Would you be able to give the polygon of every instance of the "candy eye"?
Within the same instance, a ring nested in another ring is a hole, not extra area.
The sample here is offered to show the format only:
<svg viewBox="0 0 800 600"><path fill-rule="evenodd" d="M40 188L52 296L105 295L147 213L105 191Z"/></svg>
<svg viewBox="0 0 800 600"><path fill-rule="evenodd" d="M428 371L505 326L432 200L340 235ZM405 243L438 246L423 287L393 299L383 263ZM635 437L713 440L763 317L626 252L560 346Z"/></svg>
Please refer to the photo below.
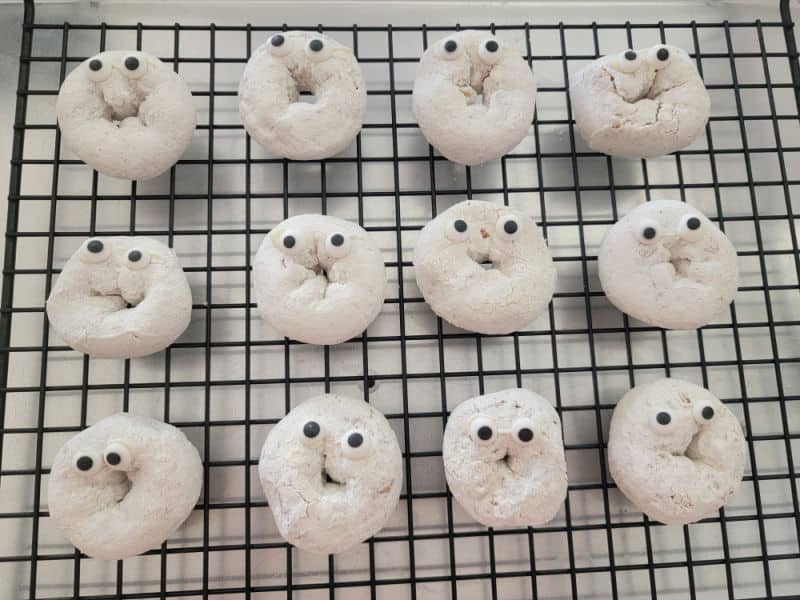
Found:
<svg viewBox="0 0 800 600"><path fill-rule="evenodd" d="M641 56L635 51L631 49L628 49L619 56L616 62L618 70L627 73L632 73L636 71L640 68L642 61Z"/></svg>
<svg viewBox="0 0 800 600"><path fill-rule="evenodd" d="M712 422L716 415L715 410L711 404L701 403L694 406L693 411L696 422L700 424L708 424Z"/></svg>
<svg viewBox="0 0 800 600"><path fill-rule="evenodd" d="M659 225L655 221L648 219L642 219L637 226L636 234L639 242L645 244L653 244L658 240L659 232Z"/></svg>
<svg viewBox="0 0 800 600"><path fill-rule="evenodd" d="M534 425L532 420L528 418L519 418L512 423L512 434L515 440L521 443L526 444L532 442L534 438Z"/></svg>
<svg viewBox="0 0 800 600"><path fill-rule="evenodd" d="M342 438L341 444L343 453L347 458L356 459L364 458L369 452L369 442L361 431L351 430Z"/></svg>
<svg viewBox="0 0 800 600"><path fill-rule="evenodd" d="M656 433L661 433L662 434L670 432L675 421L672 414L666 410L659 410L650 417L649 424L652 430Z"/></svg>
<svg viewBox="0 0 800 600"><path fill-rule="evenodd" d="M106 261L110 256L110 246L100 239L97 238L93 238L86 241L81 248L79 252L79 257L82 263L95 264Z"/></svg>
<svg viewBox="0 0 800 600"><path fill-rule="evenodd" d="M483 445L490 443L495 437L495 429L492 420L487 417L479 415L473 418L470 423L470 436L473 441L478 444Z"/></svg>
<svg viewBox="0 0 800 600"><path fill-rule="evenodd" d="M504 215L499 218L496 224L495 231L497 236L501 239L510 241L517 238L521 228L519 219L512 215Z"/></svg>
<svg viewBox="0 0 800 600"><path fill-rule="evenodd" d="M451 241L456 242L462 242L469 239L468 223L462 219L455 219L448 224L446 234L447 238Z"/></svg>
<svg viewBox="0 0 800 600"><path fill-rule="evenodd" d="M124 74L129 78L133 79L137 79L143 76L147 69L146 61L142 55L135 53L124 56L122 62Z"/></svg>
<svg viewBox="0 0 800 600"><path fill-rule="evenodd" d="M329 56L329 49L322 39L316 38L312 38L306 45L306 54L311 61L318 62L326 61Z"/></svg>
<svg viewBox="0 0 800 600"><path fill-rule="evenodd" d="M489 39L485 40L480 44L478 52L480 59L485 63L493 65L499 62L502 56L502 53L500 45L496 39Z"/></svg>
<svg viewBox="0 0 800 600"><path fill-rule="evenodd" d="M287 55L290 51L290 45L283 34L275 34L268 39L268 51L274 56L282 57Z"/></svg>
<svg viewBox="0 0 800 600"><path fill-rule="evenodd" d="M302 434L303 432L302 440L305 445L310 447L318 445L322 440L324 436L322 434L320 425L317 421L311 420L303 424Z"/></svg>
<svg viewBox="0 0 800 600"><path fill-rule="evenodd" d="M126 257L126 265L129 269L136 270L140 270L146 268L151 263L151 256L148 251L137 248L132 248L128 250Z"/></svg>
<svg viewBox="0 0 800 600"><path fill-rule="evenodd" d="M87 476L98 472L102 466L102 463L99 457L93 452L81 452L75 456L73 464L74 467L79 474Z"/></svg>
<svg viewBox="0 0 800 600"><path fill-rule="evenodd" d="M703 228L700 218L692 214L687 214L682 217L679 226L679 234L683 239L694 240L700 239L703 235Z"/></svg>
<svg viewBox="0 0 800 600"><path fill-rule="evenodd" d="M87 62L88 74L89 79L94 82L101 82L106 80L111 74L111 65L97 56L92 58Z"/></svg>
<svg viewBox="0 0 800 600"><path fill-rule="evenodd" d="M341 258L347 255L350 251L351 243L349 237L339 232L335 232L328 236L325 243L325 249L327 254L336 258Z"/></svg>
<svg viewBox="0 0 800 600"><path fill-rule="evenodd" d="M455 39L449 38L445 38L440 44L439 56L446 60L454 60L460 56L462 52L461 47Z"/></svg>
<svg viewBox="0 0 800 600"><path fill-rule="evenodd" d="M133 457L129 448L120 442L112 442L105 448L104 455L105 463L113 469L122 471L129 470L133 464Z"/></svg>
<svg viewBox="0 0 800 600"><path fill-rule="evenodd" d="M648 62L656 68L662 68L667 66L671 60L672 54L668 48L663 45L651 47L648 53Z"/></svg>
<svg viewBox="0 0 800 600"><path fill-rule="evenodd" d="M273 242L276 247L283 252L291 255L301 253L305 248L305 238L300 234L292 230L285 230L277 240L273 237Z"/></svg>

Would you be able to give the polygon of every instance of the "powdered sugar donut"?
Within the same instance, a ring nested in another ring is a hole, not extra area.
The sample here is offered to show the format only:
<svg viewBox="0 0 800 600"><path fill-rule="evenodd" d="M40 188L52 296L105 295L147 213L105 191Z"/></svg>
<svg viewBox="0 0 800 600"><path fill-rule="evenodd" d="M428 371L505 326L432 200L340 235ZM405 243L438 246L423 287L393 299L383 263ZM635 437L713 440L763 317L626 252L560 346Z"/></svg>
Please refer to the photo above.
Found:
<svg viewBox="0 0 800 600"><path fill-rule="evenodd" d="M709 323L732 301L737 290L738 271L736 250L727 237L697 209L683 202L667 200L657 200L640 205L615 224L606 234L601 244L598 260L600 282L607 297L620 310L646 323L669 329L695 329Z"/></svg>
<svg viewBox="0 0 800 600"><path fill-rule="evenodd" d="M448 159L460 164L473 165L499 158L517 146L528 133L533 118L536 94L536 83L529 67L519 51L503 43L487 31L465 30L453 34L432 44L424 53L418 66L413 88L412 109L425 139Z"/></svg>
<svg viewBox="0 0 800 600"><path fill-rule="evenodd" d="M199 497L203 480L203 467L198 452L181 431L171 425L150 418L121 413L103 419L69 440L56 454L48 481L48 499L50 515L72 544L92 558L115 560L127 558L160 546L190 515Z"/></svg>
<svg viewBox="0 0 800 600"><path fill-rule="evenodd" d="M57 118L65 144L86 163L103 174L124 179L148 179L158 176L176 163L191 141L195 125L195 112L191 92L180 76L154 56L140 51L106 51L84 61L67 76L60 89L56 105Z"/></svg>
<svg viewBox="0 0 800 600"><path fill-rule="evenodd" d="M548 305L555 288L556 271L545 241L533 220L508 207L487 202L470 200L455 205L434 218L421 231L414 250L414 262L416 281L426 300L436 314L460 328L488 334L505 334L521 329L538 316ZM493 263L490 269L483 268L486 261Z"/></svg>
<svg viewBox="0 0 800 600"><path fill-rule="evenodd" d="M710 516L734 495L740 484L747 459L747 447L741 428L734 414L707 390L694 384L676 379L665 378L655 382L633 388L618 403L612 416L608 442L609 469L616 483L629 500L650 517L666 524L686 524Z"/></svg>
<svg viewBox="0 0 800 600"><path fill-rule="evenodd" d="M326 394L306 401L296 407L271 430L262 449L259 464L260 479L280 533L286 540L302 549L317 553L330 554L344 551L378 532L397 506L403 479L401 453L396 437L386 418L369 404L337 395Z"/></svg>
<svg viewBox="0 0 800 600"><path fill-rule="evenodd" d="M335 217L320 215L299 215L283 221L265 238L257 253L253 269L254 290L260 313L278 331L289 338L313 344L339 344L363 332L381 311L386 291L386 272L381 252L370 243L367 232L356 224Z"/></svg>
<svg viewBox="0 0 800 600"><path fill-rule="evenodd" d="M455 498L476 521L491 527L523 527L541 525L551 520L563 504L567 491L567 474L560 419L550 403L534 392L523 389L508 389L466 400L453 410L447 422L443 443L443 457L447 482Z"/></svg>
<svg viewBox="0 0 800 600"><path fill-rule="evenodd" d="M670 45L658 45L648 49L627 50L618 54L606 56L594 61L570 77L570 92L576 127L591 149L611 155L635 158L661 156L686 147L703 132L710 113L710 98L693 61L684 50Z"/></svg>
<svg viewBox="0 0 800 600"><path fill-rule="evenodd" d="M86 240L65 265L54 286L47 301L47 314L53 328L66 343L74 349L96 357L115 358L131 358L155 353L167 347L185 331L191 319L192 301L190 286L173 250L158 241L143 237L97 237Z"/></svg>
<svg viewBox="0 0 800 600"><path fill-rule="evenodd" d="M315 32L290 31L273 35L255 51L246 66L239 86L240 114L246 130L261 145L275 155L300 160L322 159L335 155L347 147L360 131L366 107L366 89L360 68L351 49L329 37ZM299 92L311 92L315 98L313 104L299 101Z"/></svg>

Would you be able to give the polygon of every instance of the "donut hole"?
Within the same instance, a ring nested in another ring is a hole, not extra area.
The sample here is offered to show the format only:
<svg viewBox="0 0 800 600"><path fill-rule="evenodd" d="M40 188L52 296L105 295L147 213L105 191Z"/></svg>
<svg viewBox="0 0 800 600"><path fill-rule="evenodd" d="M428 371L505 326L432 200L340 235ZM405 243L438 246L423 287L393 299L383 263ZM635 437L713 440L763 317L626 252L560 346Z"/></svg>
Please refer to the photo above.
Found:
<svg viewBox="0 0 800 600"><path fill-rule="evenodd" d="M315 104L317 102L317 98L315 94L311 91L302 91L298 93L298 94L294 102L297 103Z"/></svg>
<svg viewBox="0 0 800 600"><path fill-rule="evenodd" d="M326 468L323 460L323 466L321 471L321 475L322 481L324 486L334 486L338 487L344 485L343 483L337 480L333 477L329 473Z"/></svg>

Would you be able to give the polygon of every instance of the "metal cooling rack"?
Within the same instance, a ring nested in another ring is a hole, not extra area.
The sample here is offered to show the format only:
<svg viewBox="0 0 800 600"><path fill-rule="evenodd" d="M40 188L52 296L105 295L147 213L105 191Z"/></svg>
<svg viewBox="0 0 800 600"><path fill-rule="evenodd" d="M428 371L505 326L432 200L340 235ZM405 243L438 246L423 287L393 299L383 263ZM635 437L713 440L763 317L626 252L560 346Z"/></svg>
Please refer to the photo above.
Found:
<svg viewBox="0 0 800 600"><path fill-rule="evenodd" d="M453 165L435 154L418 132L409 108L414 66L424 48L456 25L316 27L356 49L369 88L367 123L350 150L330 160L302 163L270 158L244 134L236 110L236 84L251 50L283 26L38 22L26 1L16 107L0 321L0 596L31 599L182 598L260 599L395 598L797 598L800 593L800 529L796 462L800 451L800 267L795 200L800 162L800 68L788 0L783 0L766 20L570 23L466 24L494 30L523 51L540 81L537 114L529 138L504 159L470 169ZM366 399L387 414L404 449L405 483L399 509L383 531L349 553L321 559L288 547L278 535L257 480L258 449L271 426L301 400L328 390ZM48 470L55 451L70 435L120 409L161 418L181 427L200 448L205 467L205 488L194 515L161 549L116 564L82 558L49 521L46 502ZM746 427L750 461L741 491L718 515L687 527L665 527L647 520L620 495L606 471L604 445L610 411L628 387L666 374L697 381L725 400ZM559 272L559 286L547 314L523 331L507 336L482 336L459 331L433 317L414 283L410 254L417 232L431 216L466 197L509 203L537 219L548 238ZM546 528L491 531L472 523L447 493L441 462L441 435L448 410L472 395L516 385L528 386L555 401L564 425L570 484L565 508ZM177 249L193 286L195 304L191 329L165 353L126 362L90 359L68 349L49 329L42 307L58 270L86 236L121 233L159 237ZM596 277L596 252L603 233L618 217L642 201L665 196L693 202L718 223L738 247L743 281L735 303L722 319L696 332L662 331L624 317L605 300ZM287 215L320 211L359 221L382 246L393 289L379 318L359 340L321 349L283 340L257 317L250 293L250 258L265 234ZM60 81L80 61L102 49L135 47L157 54L185 77L193 89L200 123L192 147L169 174L151 182L120 182L95 174L62 146L53 108ZM644 161L619 160L591 152L575 134L566 86L567 75L601 54L661 42L677 44L692 53L712 95L713 114L704 137L675 155Z"/></svg>

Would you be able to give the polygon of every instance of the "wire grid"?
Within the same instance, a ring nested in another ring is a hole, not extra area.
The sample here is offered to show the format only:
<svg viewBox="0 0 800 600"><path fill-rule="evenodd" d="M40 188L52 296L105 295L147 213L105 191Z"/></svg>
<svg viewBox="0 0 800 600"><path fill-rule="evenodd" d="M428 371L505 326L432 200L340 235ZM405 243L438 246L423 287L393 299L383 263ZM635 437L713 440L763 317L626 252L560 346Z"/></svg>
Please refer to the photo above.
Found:
<svg viewBox="0 0 800 600"><path fill-rule="evenodd" d="M797 98L800 75L788 2L781 2L781 20L760 22L480 25L518 42L540 81L537 114L530 137L503 160L470 169L448 163L424 143L408 110L413 68L424 47L450 30L440 27L167 26L138 24L37 24L27 2L16 112L2 299L0 498L0 573L14 598L619 598L714 598L799 597L800 527L795 457L800 447L799 257L792 191L800 181L790 178L800 151ZM396 515L377 536L342 556L318 557L290 548L278 535L256 477L257 454L267 432L293 405L325 390L370 400L389 417L404 451L405 485ZM205 486L197 508L182 529L158 550L116 564L89 560L69 545L47 517L46 490L49 462L66 438L118 409L151 415L180 426L202 451ZM654 524L626 502L607 473L604 451L608 420L616 400L631 386L666 375L688 378L712 389L741 418L748 439L750 464L741 490L720 514L683 529ZM410 253L416 233L431 216L465 197L504 202L535 216L547 237L559 271L559 285L547 315L511 336L482 336L454 329L431 315L414 283ZM441 463L441 434L449 410L469 396L517 385L527 386L554 400L564 425L570 485L563 511L545 528L492 531L473 523L447 493ZM162 354L123 362L91 359L71 351L50 331L42 309L54 275L86 236L126 233L164 238L181 256L195 295L193 322L185 336ZM156 182L118 182L92 172L61 145L52 108L60 81L77 63L99 50L134 46L168 60L191 83L199 115L197 138L182 161ZM727 232L739 249L742 282L736 302L722 319L696 332L663 331L626 318L606 302L596 277L596 253L601 235L618 217L644 199L675 197L698 205ZM360 338L336 347L311 347L285 340L259 320L250 297L250 259L265 233L288 215L317 211L359 220L382 246L393 290L378 321ZM367 77L369 106L365 128L348 152L329 160L301 163L269 158L246 136L235 114L236 83L251 50L279 29L318 29L353 46ZM689 49L712 94L713 114L704 137L676 155L645 161L622 161L589 151L575 134L566 86L567 74L600 55L662 41Z"/></svg>

